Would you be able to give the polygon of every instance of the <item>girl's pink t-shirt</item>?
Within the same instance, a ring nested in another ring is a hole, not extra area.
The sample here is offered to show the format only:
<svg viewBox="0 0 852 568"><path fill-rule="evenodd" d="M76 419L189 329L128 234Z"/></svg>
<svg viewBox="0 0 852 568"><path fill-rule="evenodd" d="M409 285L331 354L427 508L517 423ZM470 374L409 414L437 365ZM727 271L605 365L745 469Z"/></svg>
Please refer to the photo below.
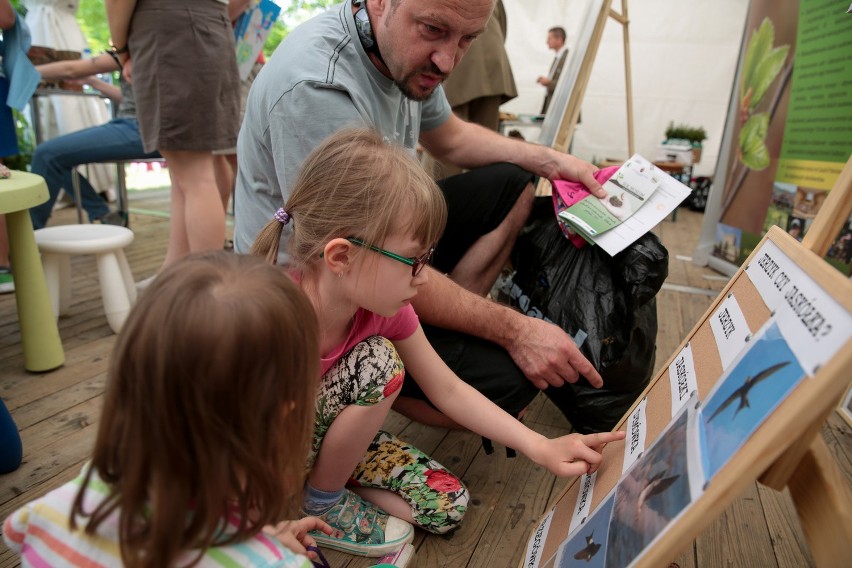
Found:
<svg viewBox="0 0 852 568"><path fill-rule="evenodd" d="M321 373L324 374L344 355L356 345L365 339L372 336L381 336L391 341L402 340L411 336L416 330L419 325L419 319L411 305L406 305L393 317L388 318L360 308L355 314L352 327L345 341L336 347L329 353L321 358Z"/></svg>
<svg viewBox="0 0 852 568"><path fill-rule="evenodd" d="M344 355L356 345L365 339L372 336L380 336L392 341L405 339L411 336L419 326L419 319L411 305L406 305L392 317L388 318L363 309L358 309L354 317L352 326L346 340L321 358L321 374L323 375ZM286 269L286 274L292 278L297 284L301 285L301 272L293 269Z"/></svg>

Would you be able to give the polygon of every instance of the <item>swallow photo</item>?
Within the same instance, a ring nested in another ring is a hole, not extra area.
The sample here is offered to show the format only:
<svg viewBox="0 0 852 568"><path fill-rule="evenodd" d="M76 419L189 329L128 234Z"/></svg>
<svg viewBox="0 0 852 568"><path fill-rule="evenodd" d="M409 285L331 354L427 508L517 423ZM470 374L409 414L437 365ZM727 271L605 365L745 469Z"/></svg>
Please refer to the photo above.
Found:
<svg viewBox="0 0 852 568"><path fill-rule="evenodd" d="M662 493L672 485L676 480L680 478L680 474L667 477L663 477L666 471L660 471L648 480L645 486L641 490L637 502L637 512L641 514L642 510L649 499L654 496Z"/></svg>
<svg viewBox="0 0 852 568"><path fill-rule="evenodd" d="M784 361L767 368L753 376L746 377L744 383L732 393L725 400L710 417L708 422L713 420L716 417L735 401L739 400L739 404L734 413L735 417L742 409L750 407L748 396L749 392L753 387L790 363L790 361Z"/></svg>
<svg viewBox="0 0 852 568"><path fill-rule="evenodd" d="M587 561L589 563L602 546L600 543L596 543L593 538L594 532L593 530L592 533L585 537L586 541L586 546L574 555L574 559Z"/></svg>

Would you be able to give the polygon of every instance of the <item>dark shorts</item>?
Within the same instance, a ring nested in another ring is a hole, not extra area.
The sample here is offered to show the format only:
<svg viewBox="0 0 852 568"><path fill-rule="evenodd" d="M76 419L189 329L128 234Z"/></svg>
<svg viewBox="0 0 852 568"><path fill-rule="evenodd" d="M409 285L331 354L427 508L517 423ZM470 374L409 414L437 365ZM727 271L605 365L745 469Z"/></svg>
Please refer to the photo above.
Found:
<svg viewBox="0 0 852 568"><path fill-rule="evenodd" d="M456 332L424 325L423 329L431 345L448 366L452 370L463 380L511 415L516 416L530 404L539 391L526 377L507 352L499 345L480 338ZM403 384L400 395L428 401L425 395L409 373Z"/></svg>
<svg viewBox="0 0 852 568"><path fill-rule="evenodd" d="M534 175L520 167L507 163L498 163L437 181L444 194L448 208L447 226L443 235L436 248L432 263L433 267L445 273L450 273L470 247L481 237L497 228L515 204L528 183L533 181Z"/></svg>
<svg viewBox="0 0 852 568"><path fill-rule="evenodd" d="M469 248L482 236L496 229L515 204L528 183L533 182L533 174L511 164L496 164L437 181L446 198L448 211L447 228L436 249L432 265L442 272L450 272ZM432 346L454 373L514 417L529 404L538 392L504 349L495 343L466 334L425 325L423 330ZM410 375L403 384L401 395L429 401L426 396Z"/></svg>
<svg viewBox="0 0 852 568"><path fill-rule="evenodd" d="M528 183L534 181L534 175L512 164L499 163L437 181L444 193L448 207L447 227L436 249L432 265L441 272L449 273L476 240L497 228L512 208ZM538 392L505 350L495 343L459 332L423 325L424 331L431 345L448 366L463 380L510 414L516 416L530 403ZM401 395L429 401L410 375L403 384Z"/></svg>

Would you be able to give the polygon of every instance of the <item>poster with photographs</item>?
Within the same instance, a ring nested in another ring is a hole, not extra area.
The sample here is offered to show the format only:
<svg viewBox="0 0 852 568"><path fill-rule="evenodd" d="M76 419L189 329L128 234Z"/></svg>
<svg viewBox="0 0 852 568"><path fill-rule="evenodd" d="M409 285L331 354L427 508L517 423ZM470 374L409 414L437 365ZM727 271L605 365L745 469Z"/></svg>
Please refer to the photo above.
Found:
<svg viewBox="0 0 852 568"><path fill-rule="evenodd" d="M804 371L781 333L775 320L771 318L751 340L748 349L743 352L705 400L701 414L702 448L705 476L710 480L738 451L772 412L806 376Z"/></svg>
<svg viewBox="0 0 852 568"><path fill-rule="evenodd" d="M642 551L663 533L667 526L685 510L700 495L704 482L701 471L697 428L696 397L693 397L684 409L624 476L616 487L612 514L607 539L617 545L606 548L605 567L626 567L641 555Z"/></svg>
<svg viewBox="0 0 852 568"><path fill-rule="evenodd" d="M700 496L705 482L701 468L698 397L693 395L683 409L649 449L641 454L606 498L573 530L559 547L553 559L553 566L560 568L579 567L621 568L634 562L651 543L664 533L667 527Z"/></svg>

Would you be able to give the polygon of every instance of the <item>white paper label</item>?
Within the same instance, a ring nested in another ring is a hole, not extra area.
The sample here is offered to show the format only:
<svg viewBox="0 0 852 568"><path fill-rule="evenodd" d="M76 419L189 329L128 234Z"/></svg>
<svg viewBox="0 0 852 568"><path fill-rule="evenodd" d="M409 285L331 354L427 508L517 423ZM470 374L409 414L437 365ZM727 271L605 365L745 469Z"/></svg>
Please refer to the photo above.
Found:
<svg viewBox="0 0 852 568"><path fill-rule="evenodd" d="M624 464L621 468L621 473L627 471L645 449L645 433L648 428L648 422L645 418L645 409L648 405L648 399L645 397L633 411L627 421L627 438L624 442Z"/></svg>
<svg viewBox="0 0 852 568"><path fill-rule="evenodd" d="M537 568L540 563L542 550L547 537L554 513L554 509L552 509L542 522L535 530L531 538L526 551L524 568Z"/></svg>
<svg viewBox="0 0 852 568"><path fill-rule="evenodd" d="M806 373L813 375L818 367L823 365L837 353L849 339L852 328L852 315L836 301L804 271L771 241L766 241L755 253L753 260L745 271L769 309L774 311L778 327Z"/></svg>
<svg viewBox="0 0 852 568"><path fill-rule="evenodd" d="M716 344L721 360L723 370L727 369L745 346L750 332L743 313L733 293L729 294L711 317L710 322Z"/></svg>
<svg viewBox="0 0 852 568"><path fill-rule="evenodd" d="M584 474L580 480L580 490L569 527L569 534L573 532L576 528L580 526L583 521L589 514L591 510L591 504L593 495L593 491L597 472L590 474Z"/></svg>
<svg viewBox="0 0 852 568"><path fill-rule="evenodd" d="M668 369L671 389L671 414L673 418L689 399L693 392L697 392L698 388L693 356L691 348L691 344L687 343L686 345L676 357Z"/></svg>

